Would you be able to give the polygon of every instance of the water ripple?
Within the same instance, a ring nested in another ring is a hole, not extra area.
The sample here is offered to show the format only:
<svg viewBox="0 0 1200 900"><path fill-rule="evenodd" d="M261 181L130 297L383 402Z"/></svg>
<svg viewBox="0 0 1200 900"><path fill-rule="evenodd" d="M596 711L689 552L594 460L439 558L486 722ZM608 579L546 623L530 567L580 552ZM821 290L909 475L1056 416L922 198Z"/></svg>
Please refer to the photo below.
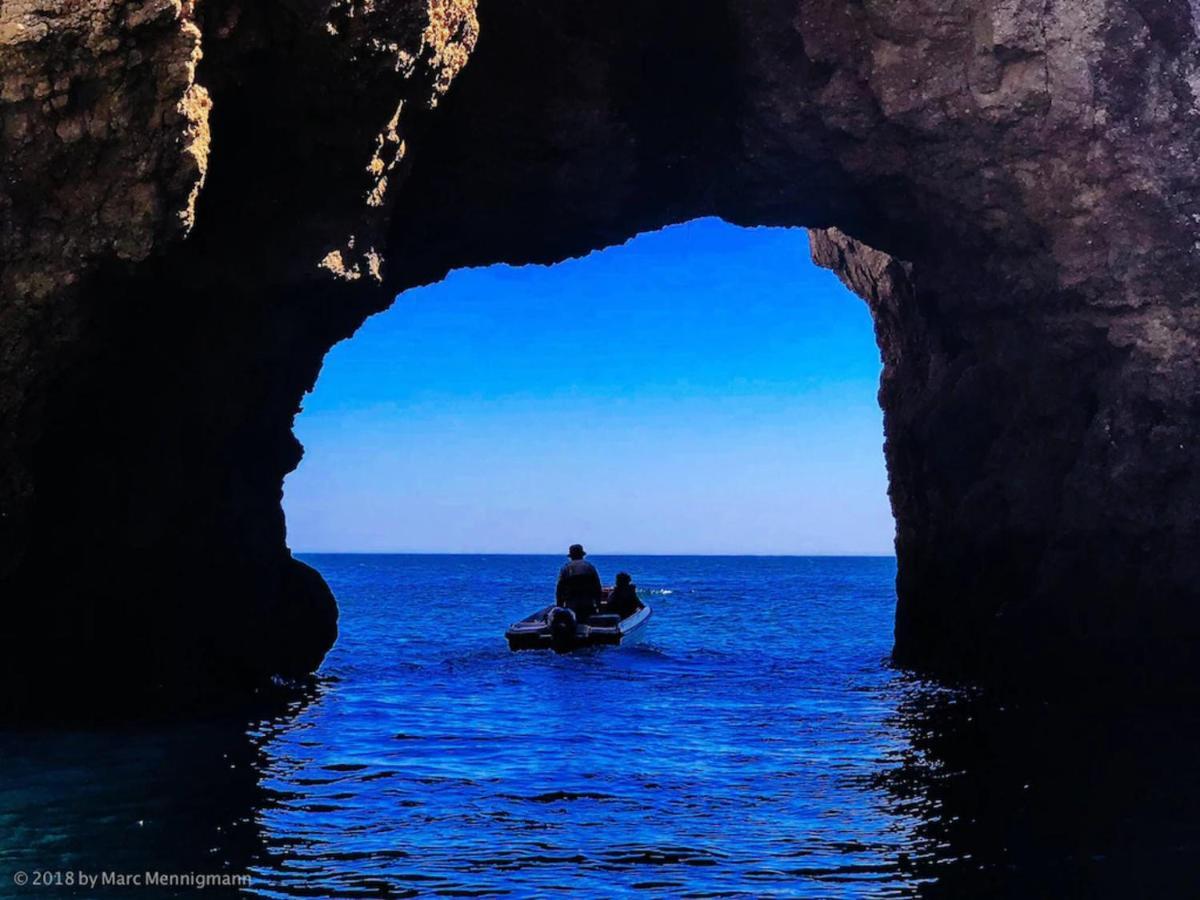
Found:
<svg viewBox="0 0 1200 900"><path fill-rule="evenodd" d="M1196 711L1078 711L1004 705L967 691L922 683L888 667L894 566L890 560L659 558L598 560L602 572L632 571L656 609L642 645L566 655L507 652L502 629L544 601L557 561L530 557L325 557L314 559L342 600L341 636L315 687L281 691L241 717L108 730L0 732L0 871L48 869L249 873L254 897L556 896L785 897L1189 896L1200 842L1200 777L1195 766Z"/></svg>

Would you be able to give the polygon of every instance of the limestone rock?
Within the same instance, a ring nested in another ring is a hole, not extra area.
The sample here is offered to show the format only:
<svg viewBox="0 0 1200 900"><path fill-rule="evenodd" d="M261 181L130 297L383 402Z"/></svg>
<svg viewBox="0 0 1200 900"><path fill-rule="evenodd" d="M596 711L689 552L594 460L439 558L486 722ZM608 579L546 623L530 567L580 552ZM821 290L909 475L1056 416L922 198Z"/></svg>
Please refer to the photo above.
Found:
<svg viewBox="0 0 1200 900"><path fill-rule="evenodd" d="M1200 686L1200 469L1200 312L1200 38L1188 0L737 0L587 3L538 0L202 0L5 0L0 5L0 242L0 596L16 634L41 634L50 654L14 649L2 662L11 697L68 697L81 672L110 695L134 693L148 672L170 697L312 667L332 638L333 599L289 559L280 507L281 479L301 458L290 424L328 349L404 290L469 264L558 260L693 216L813 228L813 254L869 302L886 368L880 390L899 563L896 659L912 666L1026 684L1193 690Z"/></svg>

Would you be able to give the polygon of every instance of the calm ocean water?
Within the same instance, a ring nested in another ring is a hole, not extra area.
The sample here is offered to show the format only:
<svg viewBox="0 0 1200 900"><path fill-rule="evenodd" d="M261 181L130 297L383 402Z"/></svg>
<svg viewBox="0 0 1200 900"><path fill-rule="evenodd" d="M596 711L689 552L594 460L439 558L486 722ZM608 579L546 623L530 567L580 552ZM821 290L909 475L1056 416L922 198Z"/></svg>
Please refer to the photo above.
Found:
<svg viewBox="0 0 1200 900"><path fill-rule="evenodd" d="M895 561L870 558L595 557L607 583L620 567L632 572L654 614L640 645L563 654L508 652L504 627L547 601L560 560L549 556L306 556L326 577L341 601L341 636L315 687L247 716L113 729L0 732L0 896L200 896L195 890L111 891L13 887L14 871L226 873L250 876L248 895L266 897L528 896L645 894L668 897L1182 896L1197 883L1200 795L1193 714L1066 712L1033 704L1017 709L959 690L927 684L889 667ZM202 896L233 896L237 891L207 888Z"/></svg>

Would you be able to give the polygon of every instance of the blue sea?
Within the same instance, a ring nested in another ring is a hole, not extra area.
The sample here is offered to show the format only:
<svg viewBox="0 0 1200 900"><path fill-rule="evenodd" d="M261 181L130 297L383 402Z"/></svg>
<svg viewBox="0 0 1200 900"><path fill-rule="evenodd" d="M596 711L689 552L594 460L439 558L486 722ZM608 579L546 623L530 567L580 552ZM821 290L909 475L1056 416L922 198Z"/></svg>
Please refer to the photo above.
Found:
<svg viewBox="0 0 1200 900"><path fill-rule="evenodd" d="M513 897L944 897L1183 896L1199 881L1200 803L1193 713L1071 709L998 701L970 688L929 682L890 666L895 562L886 558L593 557L607 584L620 569L630 572L654 614L637 645L556 654L508 651L503 629L550 600L560 558L537 556L312 555L303 558L322 572L340 600L341 635L314 684L237 715L117 728L10 730L0 733L0 896ZM244 880L242 887L81 888L61 876L105 873L222 874ZM17 872L51 874L50 886L14 886Z"/></svg>

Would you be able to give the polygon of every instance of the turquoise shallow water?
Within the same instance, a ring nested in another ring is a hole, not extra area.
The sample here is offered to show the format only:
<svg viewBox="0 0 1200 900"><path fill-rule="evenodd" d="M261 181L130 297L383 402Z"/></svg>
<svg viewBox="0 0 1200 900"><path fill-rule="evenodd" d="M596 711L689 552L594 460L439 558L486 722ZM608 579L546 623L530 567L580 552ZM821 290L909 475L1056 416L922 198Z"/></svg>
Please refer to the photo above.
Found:
<svg viewBox="0 0 1200 900"><path fill-rule="evenodd" d="M1171 896L1189 884L1198 840L1194 715L1177 711L1099 714L1030 704L1017 708L968 691L928 684L889 667L894 568L892 559L655 557L594 559L607 582L620 567L631 571L655 613L640 644L564 655L508 652L503 628L546 601L560 560L551 557L309 556L340 597L342 634L313 687L236 716L116 729L4 731L0 736L0 896L199 896L194 889L102 890L15 888L8 873L34 871L229 873L248 877L247 895L269 897L531 896L580 895L875 897L896 896ZM203 896L235 895L233 889L205 888Z"/></svg>

